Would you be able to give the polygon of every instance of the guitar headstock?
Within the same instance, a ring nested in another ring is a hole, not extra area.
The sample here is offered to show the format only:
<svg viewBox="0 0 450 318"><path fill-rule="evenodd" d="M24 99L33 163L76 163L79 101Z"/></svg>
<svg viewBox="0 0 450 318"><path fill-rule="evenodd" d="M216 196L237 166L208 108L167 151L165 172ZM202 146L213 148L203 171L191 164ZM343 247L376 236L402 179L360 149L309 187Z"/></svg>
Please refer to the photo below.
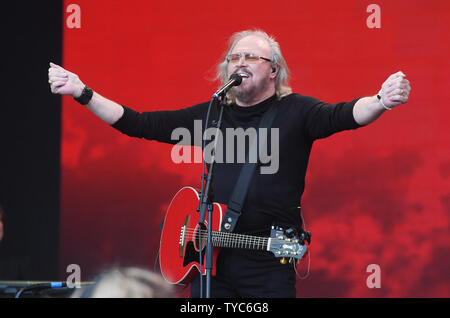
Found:
<svg viewBox="0 0 450 318"><path fill-rule="evenodd" d="M305 243L305 235L298 236L298 235L294 230L290 229L283 229L282 227L272 226L270 239L268 249L270 251L277 257L290 258L301 259L307 251L307 247ZM309 237L308 238L308 244L309 242ZM308 233L309 236L311 235Z"/></svg>

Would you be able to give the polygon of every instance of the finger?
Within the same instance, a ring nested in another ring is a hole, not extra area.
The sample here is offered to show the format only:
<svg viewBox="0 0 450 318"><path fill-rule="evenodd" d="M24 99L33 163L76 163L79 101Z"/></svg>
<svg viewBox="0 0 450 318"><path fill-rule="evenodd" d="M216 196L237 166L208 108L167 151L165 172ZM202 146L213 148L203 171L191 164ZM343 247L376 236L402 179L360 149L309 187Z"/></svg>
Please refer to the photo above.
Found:
<svg viewBox="0 0 450 318"><path fill-rule="evenodd" d="M55 89L55 93L58 94L60 93L60 87L56 87Z"/></svg>
<svg viewBox="0 0 450 318"><path fill-rule="evenodd" d="M396 85L392 84L390 85L385 85L387 86L383 87L382 92L384 95L391 95L398 89L400 88Z"/></svg>
<svg viewBox="0 0 450 318"><path fill-rule="evenodd" d="M401 71L396 72L398 73L393 74L394 78L401 77L406 77L406 75Z"/></svg>
<svg viewBox="0 0 450 318"><path fill-rule="evenodd" d="M66 72L66 70L60 66L55 64L51 63L52 66L49 69L49 73L50 71L57 72Z"/></svg>
<svg viewBox="0 0 450 318"><path fill-rule="evenodd" d="M49 69L49 75L52 75L65 76L63 77L68 76L67 72L63 71L65 70L58 69L52 68L54 69Z"/></svg>
<svg viewBox="0 0 450 318"><path fill-rule="evenodd" d="M54 87L59 87L67 85L67 82L59 81L54 81L56 82L51 82L50 85Z"/></svg>
<svg viewBox="0 0 450 318"><path fill-rule="evenodd" d="M68 82L64 81L55 81L54 83L53 81L51 85L55 87L65 86L64 85Z"/></svg>
<svg viewBox="0 0 450 318"><path fill-rule="evenodd" d="M389 80L390 83L394 84L398 83L402 83L409 82L409 81L405 79L406 78L401 75L398 75L394 77Z"/></svg>
<svg viewBox="0 0 450 318"><path fill-rule="evenodd" d="M385 92L389 90L393 87L394 84L395 86L395 82L390 79L388 79L384 84L383 82L382 88L383 92Z"/></svg>
<svg viewBox="0 0 450 318"><path fill-rule="evenodd" d="M388 79L394 79L400 76L399 72L395 73L394 73L389 76Z"/></svg>
<svg viewBox="0 0 450 318"><path fill-rule="evenodd" d="M68 77L62 76L53 75L49 76L49 81L54 82L58 81L62 81L66 82L68 81Z"/></svg>
<svg viewBox="0 0 450 318"><path fill-rule="evenodd" d="M49 81L53 82L58 81L68 81L69 79L69 77L61 75L49 75L48 77Z"/></svg>
<svg viewBox="0 0 450 318"><path fill-rule="evenodd" d="M408 100L408 96L398 95L394 95L391 99L391 101L398 103L406 103Z"/></svg>
<svg viewBox="0 0 450 318"><path fill-rule="evenodd" d="M409 84L407 84L403 87L404 91L406 91L409 95L409 93L411 90L411 88Z"/></svg>
<svg viewBox="0 0 450 318"><path fill-rule="evenodd" d="M401 72L398 72L393 74L385 81L390 84L389 85L389 86L393 84L391 83L397 81L395 80L400 80L404 79L406 75L405 74Z"/></svg>
<svg viewBox="0 0 450 318"><path fill-rule="evenodd" d="M398 88L406 88L407 85L409 85L409 81L405 79L402 77L397 77L386 81L386 82L383 86L383 91L387 92L388 91Z"/></svg>
<svg viewBox="0 0 450 318"><path fill-rule="evenodd" d="M410 82L408 80L404 79L398 81L400 87L401 86L405 86L403 87L409 86Z"/></svg>
<svg viewBox="0 0 450 318"><path fill-rule="evenodd" d="M53 80L55 81L50 80L48 81L50 85L62 86L61 85L62 82L62 85L66 85L67 83L67 81L61 80Z"/></svg>
<svg viewBox="0 0 450 318"><path fill-rule="evenodd" d="M67 74L55 72L52 72L51 74L50 72L48 76L51 77L65 78L69 79L68 78Z"/></svg>
<svg viewBox="0 0 450 318"><path fill-rule="evenodd" d="M400 83L399 88L404 89L408 89L410 87L408 83L402 83L404 82Z"/></svg>
<svg viewBox="0 0 450 318"><path fill-rule="evenodd" d="M396 96L402 96L404 94L405 90L400 88L397 88L395 89L390 92L386 94L389 98L393 99L395 95Z"/></svg>
<svg viewBox="0 0 450 318"><path fill-rule="evenodd" d="M59 87L54 87L56 86L51 85L51 92L54 94L58 93L58 91Z"/></svg>
<svg viewBox="0 0 450 318"><path fill-rule="evenodd" d="M387 79L383 85L384 86L387 88L394 86L398 83L400 79L394 74L392 75Z"/></svg>
<svg viewBox="0 0 450 318"><path fill-rule="evenodd" d="M409 84L405 83L397 83L387 87L383 90L384 95L385 94L394 94L400 90L404 91L408 90L409 86Z"/></svg>

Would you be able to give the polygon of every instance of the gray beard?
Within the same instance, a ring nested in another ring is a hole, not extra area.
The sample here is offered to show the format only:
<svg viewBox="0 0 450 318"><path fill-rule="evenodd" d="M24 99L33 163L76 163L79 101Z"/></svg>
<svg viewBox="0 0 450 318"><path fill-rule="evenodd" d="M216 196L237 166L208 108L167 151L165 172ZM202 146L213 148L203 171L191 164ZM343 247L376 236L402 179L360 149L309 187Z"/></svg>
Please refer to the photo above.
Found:
<svg viewBox="0 0 450 318"><path fill-rule="evenodd" d="M251 89L251 91L240 91L236 92L233 87L232 92L233 94L236 99L245 103L249 103L252 99L254 95L254 92L255 88Z"/></svg>
<svg viewBox="0 0 450 318"><path fill-rule="evenodd" d="M236 89L236 87L231 88L231 92L236 99L244 103L250 103L255 97L260 92L266 89L263 82L261 82L258 86L254 86L245 91L240 91Z"/></svg>

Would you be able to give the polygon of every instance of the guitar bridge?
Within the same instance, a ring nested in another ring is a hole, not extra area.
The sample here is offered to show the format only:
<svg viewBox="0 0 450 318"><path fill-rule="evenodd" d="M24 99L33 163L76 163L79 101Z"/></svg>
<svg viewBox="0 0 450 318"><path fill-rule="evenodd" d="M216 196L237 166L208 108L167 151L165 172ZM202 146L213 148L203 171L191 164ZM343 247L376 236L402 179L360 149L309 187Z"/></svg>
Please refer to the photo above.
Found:
<svg viewBox="0 0 450 318"><path fill-rule="evenodd" d="M186 215L185 219L181 228L180 234L179 245L179 255L181 258L184 257L184 249L187 238L186 232L187 226L187 225L189 222L190 216L188 215Z"/></svg>

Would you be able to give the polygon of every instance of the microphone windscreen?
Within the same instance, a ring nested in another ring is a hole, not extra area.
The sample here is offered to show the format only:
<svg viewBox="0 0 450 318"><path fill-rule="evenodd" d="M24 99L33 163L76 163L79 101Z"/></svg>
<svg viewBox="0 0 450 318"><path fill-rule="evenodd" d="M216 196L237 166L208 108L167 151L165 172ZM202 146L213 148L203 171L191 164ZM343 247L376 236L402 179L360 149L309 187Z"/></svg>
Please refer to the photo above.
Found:
<svg viewBox="0 0 450 318"><path fill-rule="evenodd" d="M242 82L242 76L238 75L240 74L235 73L230 76L229 80L233 80L234 78L235 82L233 86L237 86L241 84Z"/></svg>

